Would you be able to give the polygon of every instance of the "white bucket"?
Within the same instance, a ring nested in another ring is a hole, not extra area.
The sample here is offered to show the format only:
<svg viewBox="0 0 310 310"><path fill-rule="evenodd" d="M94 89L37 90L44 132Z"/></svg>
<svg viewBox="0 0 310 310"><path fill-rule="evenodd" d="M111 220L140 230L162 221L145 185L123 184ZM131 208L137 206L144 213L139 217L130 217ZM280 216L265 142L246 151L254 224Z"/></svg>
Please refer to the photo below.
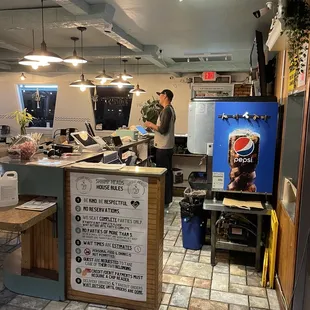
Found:
<svg viewBox="0 0 310 310"><path fill-rule="evenodd" d="M8 207L17 205L19 200L18 199L18 177L17 172L13 171L9 171L4 173L2 177L0 177L0 209Z"/></svg>

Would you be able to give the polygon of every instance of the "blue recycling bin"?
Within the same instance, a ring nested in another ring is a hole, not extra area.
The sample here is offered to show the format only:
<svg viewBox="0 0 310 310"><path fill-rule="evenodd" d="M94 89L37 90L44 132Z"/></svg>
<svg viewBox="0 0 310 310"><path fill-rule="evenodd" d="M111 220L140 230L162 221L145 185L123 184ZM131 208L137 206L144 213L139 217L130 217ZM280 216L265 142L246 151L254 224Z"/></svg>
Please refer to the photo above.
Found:
<svg viewBox="0 0 310 310"><path fill-rule="evenodd" d="M196 216L195 216L191 218L182 218L182 231L183 247L187 249L194 250L199 250L202 248L204 241L204 223L200 217Z"/></svg>
<svg viewBox="0 0 310 310"><path fill-rule="evenodd" d="M181 209L182 231L183 247L187 249L196 250L201 249L204 243L205 233L205 225L203 217L203 205L202 201L198 199L194 200L189 200L187 197L180 202Z"/></svg>

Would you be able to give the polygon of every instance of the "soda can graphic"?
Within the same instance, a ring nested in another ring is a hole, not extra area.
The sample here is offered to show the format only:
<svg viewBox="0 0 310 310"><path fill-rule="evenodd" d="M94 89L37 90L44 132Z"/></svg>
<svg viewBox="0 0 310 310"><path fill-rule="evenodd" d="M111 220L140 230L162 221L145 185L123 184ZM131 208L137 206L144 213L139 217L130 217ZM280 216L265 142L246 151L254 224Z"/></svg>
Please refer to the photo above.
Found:
<svg viewBox="0 0 310 310"><path fill-rule="evenodd" d="M254 183L256 176L256 169L258 162L259 158L259 154L260 136L259 134L250 130L241 129L237 129L230 133L229 138L228 159L228 163L230 167L230 174L229 172L230 181L227 189L231 191L257 192L256 186Z"/></svg>

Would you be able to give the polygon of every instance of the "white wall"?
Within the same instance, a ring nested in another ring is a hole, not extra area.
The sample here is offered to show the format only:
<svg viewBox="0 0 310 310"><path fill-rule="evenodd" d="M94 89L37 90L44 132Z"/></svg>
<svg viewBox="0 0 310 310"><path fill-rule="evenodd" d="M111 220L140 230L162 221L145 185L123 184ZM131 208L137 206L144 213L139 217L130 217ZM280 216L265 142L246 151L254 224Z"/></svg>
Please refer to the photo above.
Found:
<svg viewBox="0 0 310 310"><path fill-rule="evenodd" d="M11 126L12 133L19 133L19 128L14 119L6 116L20 107L17 88L17 84L49 84L58 85L58 89L55 116L53 129L74 127L85 131L84 121L87 119L94 125L94 118L91 101L90 93L87 91L83 93L78 89L69 87L70 83L79 78L79 74L59 74L51 73L47 76L26 74L27 79L24 82L19 79L20 73L0 73L0 124ZM176 133L181 134L187 133L188 113L188 106L190 99L190 84L185 83L183 78L173 78L168 74L156 74L152 75L140 75L140 87L148 92L138 97L134 95L132 106L129 125L137 124L141 123L140 118L140 111L142 104L153 97L157 98L156 91L160 91L166 88L173 90L175 96L173 102L177 116L176 125ZM244 79L244 74L234 74L233 80L240 81ZM87 74L86 78L91 79L97 74ZM47 133L51 131L47 129L41 131ZM131 82L135 84L134 78Z"/></svg>
<svg viewBox="0 0 310 310"><path fill-rule="evenodd" d="M141 107L147 100L153 98L151 97L157 98L156 92L165 89L170 89L174 94L173 105L175 109L176 113L176 133L183 134L187 133L187 125L188 105L191 97L190 92L190 84L182 83L180 79L175 78L170 80L171 75L145 75L140 77L140 87L146 90L148 93L138 96L140 97L134 96L133 100L130 118L130 124L134 124L141 123L140 118L140 113Z"/></svg>

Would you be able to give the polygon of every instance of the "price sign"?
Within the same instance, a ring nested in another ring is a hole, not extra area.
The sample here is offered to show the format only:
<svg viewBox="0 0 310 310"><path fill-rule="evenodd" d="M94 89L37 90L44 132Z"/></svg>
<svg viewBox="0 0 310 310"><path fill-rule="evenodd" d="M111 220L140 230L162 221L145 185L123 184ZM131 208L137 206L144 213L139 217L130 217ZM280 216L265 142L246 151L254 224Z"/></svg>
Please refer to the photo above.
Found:
<svg viewBox="0 0 310 310"><path fill-rule="evenodd" d="M203 81L216 81L216 72L208 71L209 72L204 72L202 73L202 77Z"/></svg>

